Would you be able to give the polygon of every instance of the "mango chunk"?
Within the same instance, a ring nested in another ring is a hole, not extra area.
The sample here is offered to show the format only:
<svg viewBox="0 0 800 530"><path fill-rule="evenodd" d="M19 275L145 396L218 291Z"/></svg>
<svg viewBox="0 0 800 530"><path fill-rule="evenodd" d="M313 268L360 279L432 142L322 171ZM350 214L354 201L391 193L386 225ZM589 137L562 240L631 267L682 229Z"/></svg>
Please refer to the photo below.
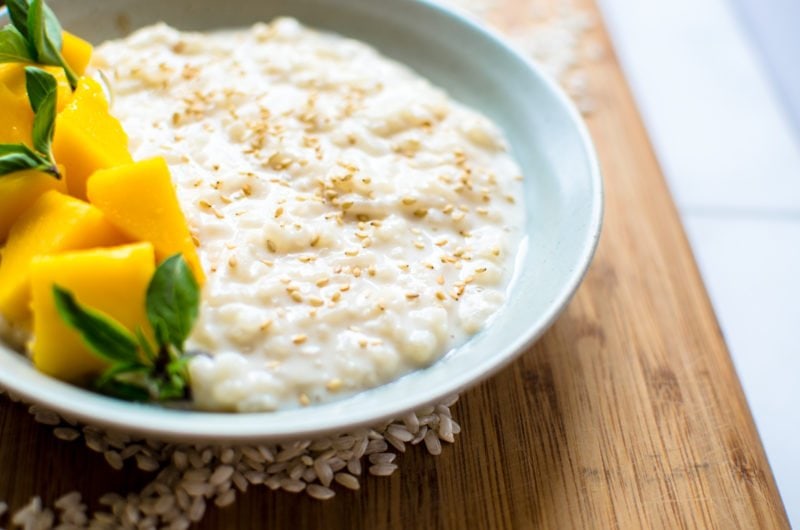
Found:
<svg viewBox="0 0 800 530"><path fill-rule="evenodd" d="M63 178L59 180L48 174L31 170L13 173L0 178L0 245L6 240L12 226L19 216L26 210L44 193L50 190L56 190L66 194L66 184Z"/></svg>
<svg viewBox="0 0 800 530"><path fill-rule="evenodd" d="M0 82L0 109L2 109L2 114L0 117L0 143L24 143L30 147L32 144L32 130L33 114L25 92L20 95L13 92L5 85Z"/></svg>
<svg viewBox="0 0 800 530"><path fill-rule="evenodd" d="M71 69L79 76L83 75L90 61L93 50L92 45L86 41L66 31L62 31L62 47L61 52L62 56Z"/></svg>
<svg viewBox="0 0 800 530"><path fill-rule="evenodd" d="M101 211L87 203L55 191L47 191L19 217L11 229L0 262L0 314L13 323L24 327L29 323L30 311L30 266L34 258L64 251L118 245L131 242L106 220Z"/></svg>
<svg viewBox="0 0 800 530"><path fill-rule="evenodd" d="M81 199L86 199L86 181L92 173L98 170L131 163L133 161L128 149L128 138L118 120L110 114L107 100L100 85L89 77L81 77L71 103L57 116L53 148L55 160L66 168L67 186L70 194Z"/></svg>
<svg viewBox="0 0 800 530"><path fill-rule="evenodd" d="M125 234L136 240L152 242L159 262L176 253L181 252L201 285L205 278L185 217L180 207L167 164L163 158L158 157L96 172L88 181L88 196L91 203L101 210L109 221Z"/></svg>
<svg viewBox="0 0 800 530"><path fill-rule="evenodd" d="M32 133L33 113L27 95L25 80L25 64L17 63L0 64L0 110L0 143L23 143L32 147ZM42 67L47 71L54 75L58 82L57 105L59 110L67 105L72 98L72 92L62 68L50 67Z"/></svg>
<svg viewBox="0 0 800 530"><path fill-rule="evenodd" d="M21 63L5 63L0 65L0 84L6 87L9 91L23 100L26 108L30 111L30 105L27 96L25 73L25 67L32 65ZM57 82L57 111L61 111L64 107L72 101L73 93L63 68L54 66L35 65L36 67L45 71L54 76Z"/></svg>
<svg viewBox="0 0 800 530"><path fill-rule="evenodd" d="M96 355L87 347L78 333L64 322L56 309L53 293L53 285L57 285L71 292L80 303L114 318L130 330L149 330L145 306L146 291L155 268L154 252L151 243L139 243L119 247L76 251L35 258L31 265L32 305L34 323L31 350L34 364L40 371L62 380L75 383L85 383L90 377L99 375L108 365L106 361Z"/></svg>

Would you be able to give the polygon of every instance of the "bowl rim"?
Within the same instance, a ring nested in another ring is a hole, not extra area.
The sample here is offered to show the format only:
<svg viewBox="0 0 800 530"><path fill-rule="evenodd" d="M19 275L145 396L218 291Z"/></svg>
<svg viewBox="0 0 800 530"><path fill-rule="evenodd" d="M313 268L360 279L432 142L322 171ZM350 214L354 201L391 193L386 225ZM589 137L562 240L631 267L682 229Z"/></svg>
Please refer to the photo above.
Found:
<svg viewBox="0 0 800 530"><path fill-rule="evenodd" d="M590 199L591 209L589 213L579 256L570 274L544 312L502 350L449 379L447 386L430 387L423 393L405 394L402 400L389 403L378 411L353 409L354 414L342 419L338 414L320 415L313 424L286 427L274 421L258 422L259 418L271 417L275 412L235 413L171 411L165 408L156 408L156 415L152 405L137 405L112 399L39 374L51 384L41 388L29 388L15 383L14 370L0 370L0 387L16 396L59 413L71 419L116 431L168 441L203 441L213 443L273 441L318 437L325 434L343 432L401 417L408 412L443 400L490 377L509 364L541 337L564 310L585 277L598 246L603 223L605 193L598 157L587 126L576 107L555 80L545 73L541 67L511 46L499 32L484 24L460 8L442 5L434 0L410 0L422 7L450 19L478 37L483 38L533 72L546 90L562 107L578 135L587 163L592 193ZM0 24L8 18L7 6L0 8ZM187 418L177 422L175 416L166 412L173 412ZM20 368L27 361L19 357ZM311 410L331 403L305 408ZM75 398L80 406L70 406ZM0 343L0 350L10 351Z"/></svg>

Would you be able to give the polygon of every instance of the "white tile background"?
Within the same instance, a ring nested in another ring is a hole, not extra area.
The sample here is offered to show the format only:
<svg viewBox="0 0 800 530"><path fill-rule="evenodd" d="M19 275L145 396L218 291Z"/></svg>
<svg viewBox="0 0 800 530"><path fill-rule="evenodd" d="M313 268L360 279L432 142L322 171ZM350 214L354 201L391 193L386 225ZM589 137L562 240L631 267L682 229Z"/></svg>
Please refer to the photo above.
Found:
<svg viewBox="0 0 800 530"><path fill-rule="evenodd" d="M800 12L798 0L600 0L602 12L682 217L757 424L792 524L800 529L800 265Z"/></svg>

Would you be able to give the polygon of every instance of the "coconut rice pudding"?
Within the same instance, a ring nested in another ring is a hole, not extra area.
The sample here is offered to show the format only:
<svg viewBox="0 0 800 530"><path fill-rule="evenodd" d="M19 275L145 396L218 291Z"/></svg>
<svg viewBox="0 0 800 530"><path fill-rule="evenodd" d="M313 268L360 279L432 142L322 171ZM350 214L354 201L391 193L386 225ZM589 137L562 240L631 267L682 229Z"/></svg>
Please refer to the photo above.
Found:
<svg viewBox="0 0 800 530"><path fill-rule="evenodd" d="M364 43L308 29L289 18L247 29L205 34L180 32L165 25L147 27L122 40L105 43L97 49L92 65L106 75L113 89L113 111L128 132L135 160L161 154L167 159L206 274L200 319L189 341L190 349L206 353L191 360L190 371L193 397L199 409L261 411L325 401L379 385L431 363L481 329L504 302L518 247L524 213L520 203L522 176L500 131L489 120L456 102L409 69L382 56Z"/></svg>

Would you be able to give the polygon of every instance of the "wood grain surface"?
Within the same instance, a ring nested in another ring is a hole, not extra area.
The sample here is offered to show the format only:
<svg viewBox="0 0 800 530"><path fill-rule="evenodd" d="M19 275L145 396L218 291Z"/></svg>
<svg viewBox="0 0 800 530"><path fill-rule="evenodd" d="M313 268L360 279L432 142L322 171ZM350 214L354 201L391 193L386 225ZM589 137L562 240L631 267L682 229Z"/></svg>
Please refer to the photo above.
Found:
<svg viewBox="0 0 800 530"><path fill-rule="evenodd" d="M253 489L229 509L210 511L200 529L477 529L704 528L723 529L786 528L790 527L745 400L677 214L616 59L611 52L587 67L596 109L587 119L599 152L607 186L607 210L603 237L593 266L570 307L543 339L517 362L486 383L464 394L453 412L465 431L438 459L416 449L399 458L400 471L388 479L366 478L359 493L341 492L332 502L316 502L304 496ZM135 471L112 472L101 457L80 445L56 441L48 428L35 424L23 407L0 398L0 498L19 508L35 493L49 501L77 487L89 500L109 491L125 491L143 484L147 477ZM519 23L520 2L510 0L494 21L507 27ZM598 26L593 37L611 48L604 30Z"/></svg>

